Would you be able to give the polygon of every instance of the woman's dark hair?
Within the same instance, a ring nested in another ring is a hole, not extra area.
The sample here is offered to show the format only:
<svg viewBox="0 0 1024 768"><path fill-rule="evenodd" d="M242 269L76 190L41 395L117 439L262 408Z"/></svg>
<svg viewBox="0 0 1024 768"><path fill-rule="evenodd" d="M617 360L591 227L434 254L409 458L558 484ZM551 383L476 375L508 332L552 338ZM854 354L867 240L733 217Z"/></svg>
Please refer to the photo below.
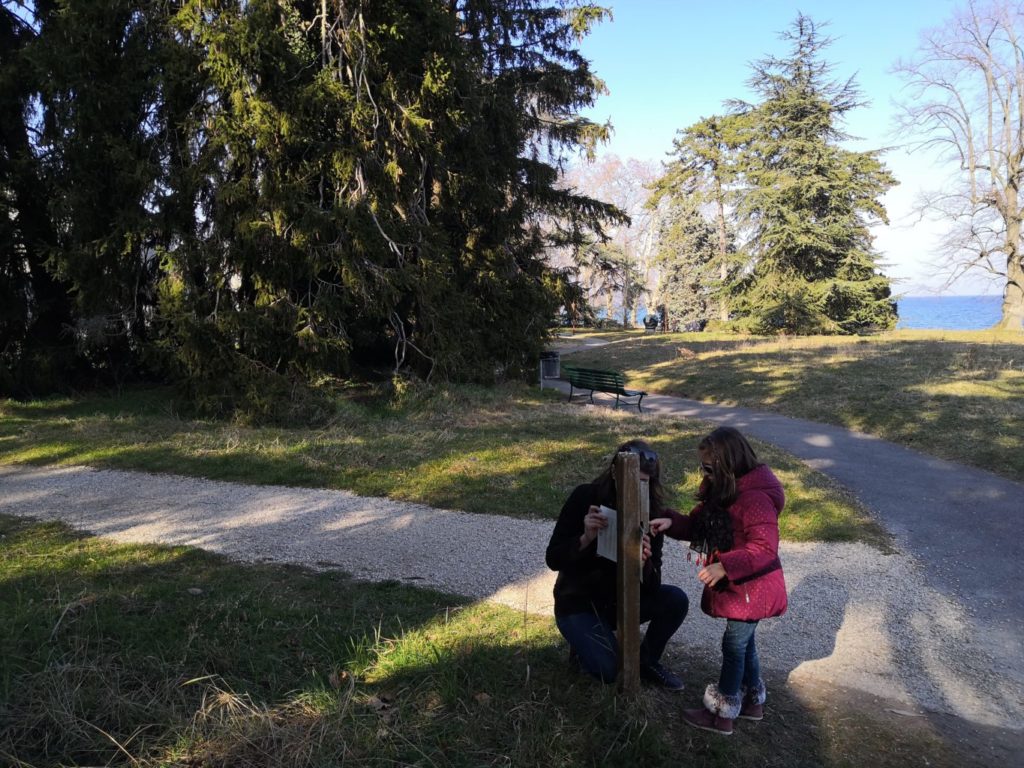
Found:
<svg viewBox="0 0 1024 768"><path fill-rule="evenodd" d="M620 445L613 454L608 466L593 482L597 489L597 499L615 499L615 463L617 455L624 452L629 452L638 454L640 458L640 471L649 476L649 487L650 515L651 519L661 516L665 506L665 492L661 482L661 463L657 453L649 444L642 440L634 439Z"/></svg>
<svg viewBox="0 0 1024 768"><path fill-rule="evenodd" d="M719 427L702 439L698 445L698 449L710 455L711 471L698 492L697 498L723 508L727 508L737 499L736 480L760 465L755 452L746 439L739 431L731 427Z"/></svg>

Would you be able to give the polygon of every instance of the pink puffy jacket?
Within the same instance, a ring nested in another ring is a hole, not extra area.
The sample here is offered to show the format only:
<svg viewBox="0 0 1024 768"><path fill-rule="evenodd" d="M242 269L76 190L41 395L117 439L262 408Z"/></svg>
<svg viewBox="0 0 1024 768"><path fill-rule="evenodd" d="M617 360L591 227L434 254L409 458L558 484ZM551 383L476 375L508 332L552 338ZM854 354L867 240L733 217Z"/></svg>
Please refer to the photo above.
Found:
<svg viewBox="0 0 1024 768"><path fill-rule="evenodd" d="M736 480L738 496L729 509L733 533L733 548L718 555L728 577L713 588L704 587L701 603L702 610L712 617L752 621L782 615L787 607L787 595L784 577L778 554L779 533L778 518L784 506L785 498L781 483L766 465L761 465ZM673 538L689 540L693 522L702 512L703 504L698 504L687 516L668 509L672 524L665 534Z"/></svg>

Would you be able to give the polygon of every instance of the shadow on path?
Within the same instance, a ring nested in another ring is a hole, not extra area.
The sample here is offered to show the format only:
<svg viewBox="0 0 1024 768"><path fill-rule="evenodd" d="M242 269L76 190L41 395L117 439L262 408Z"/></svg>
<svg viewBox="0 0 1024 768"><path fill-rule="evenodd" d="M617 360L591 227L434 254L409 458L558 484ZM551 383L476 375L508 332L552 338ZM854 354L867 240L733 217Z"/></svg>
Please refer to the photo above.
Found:
<svg viewBox="0 0 1024 768"><path fill-rule="evenodd" d="M722 406L667 396L649 395L644 401L645 413L686 417L731 425L757 438L783 448L851 490L896 538L900 549L916 557L927 583L940 593L954 597L968 609L980 628L977 643L1015 683L1024 685L1024 589L1024 561L1019 554L1019 524L1024 515L1024 486L990 473L927 456L871 436L832 426L739 407ZM548 380L544 385L568 393L568 383Z"/></svg>

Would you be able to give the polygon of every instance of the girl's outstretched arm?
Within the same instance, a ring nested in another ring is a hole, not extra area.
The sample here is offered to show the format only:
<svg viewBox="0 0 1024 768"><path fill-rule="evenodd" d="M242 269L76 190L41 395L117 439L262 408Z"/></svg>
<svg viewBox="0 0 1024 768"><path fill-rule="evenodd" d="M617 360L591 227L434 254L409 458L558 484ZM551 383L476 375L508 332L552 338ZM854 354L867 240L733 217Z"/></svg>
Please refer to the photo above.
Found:
<svg viewBox="0 0 1024 768"><path fill-rule="evenodd" d="M667 508L664 511L664 516L651 520L650 525L652 533L657 534L664 533L671 538L685 540L689 540L693 521L696 515L700 514L703 504L698 504L688 515L684 515L675 510Z"/></svg>

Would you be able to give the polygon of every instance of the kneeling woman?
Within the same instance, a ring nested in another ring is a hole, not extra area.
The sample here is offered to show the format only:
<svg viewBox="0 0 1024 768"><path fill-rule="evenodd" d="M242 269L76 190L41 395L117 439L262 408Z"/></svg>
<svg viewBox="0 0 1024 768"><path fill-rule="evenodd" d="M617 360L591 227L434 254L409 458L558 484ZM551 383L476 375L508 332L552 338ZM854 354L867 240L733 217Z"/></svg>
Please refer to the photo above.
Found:
<svg viewBox="0 0 1024 768"><path fill-rule="evenodd" d="M597 533L608 524L598 506L617 507L613 458L607 469L591 483L578 486L564 504L547 548L546 561L550 569L558 571L554 592L556 624L583 670L606 683L614 682L616 676L618 648L614 633L616 626L616 563L596 555ZM651 538L645 537L643 549L644 563L640 602L640 623L650 622L640 649L641 678L670 690L682 690L683 682L659 662L668 641L683 622L688 610L688 596L678 587L661 584L662 535ZM657 454L643 441L631 440L615 451L638 453L641 478L649 481L651 519L665 515L663 487L660 482L660 464Z"/></svg>

